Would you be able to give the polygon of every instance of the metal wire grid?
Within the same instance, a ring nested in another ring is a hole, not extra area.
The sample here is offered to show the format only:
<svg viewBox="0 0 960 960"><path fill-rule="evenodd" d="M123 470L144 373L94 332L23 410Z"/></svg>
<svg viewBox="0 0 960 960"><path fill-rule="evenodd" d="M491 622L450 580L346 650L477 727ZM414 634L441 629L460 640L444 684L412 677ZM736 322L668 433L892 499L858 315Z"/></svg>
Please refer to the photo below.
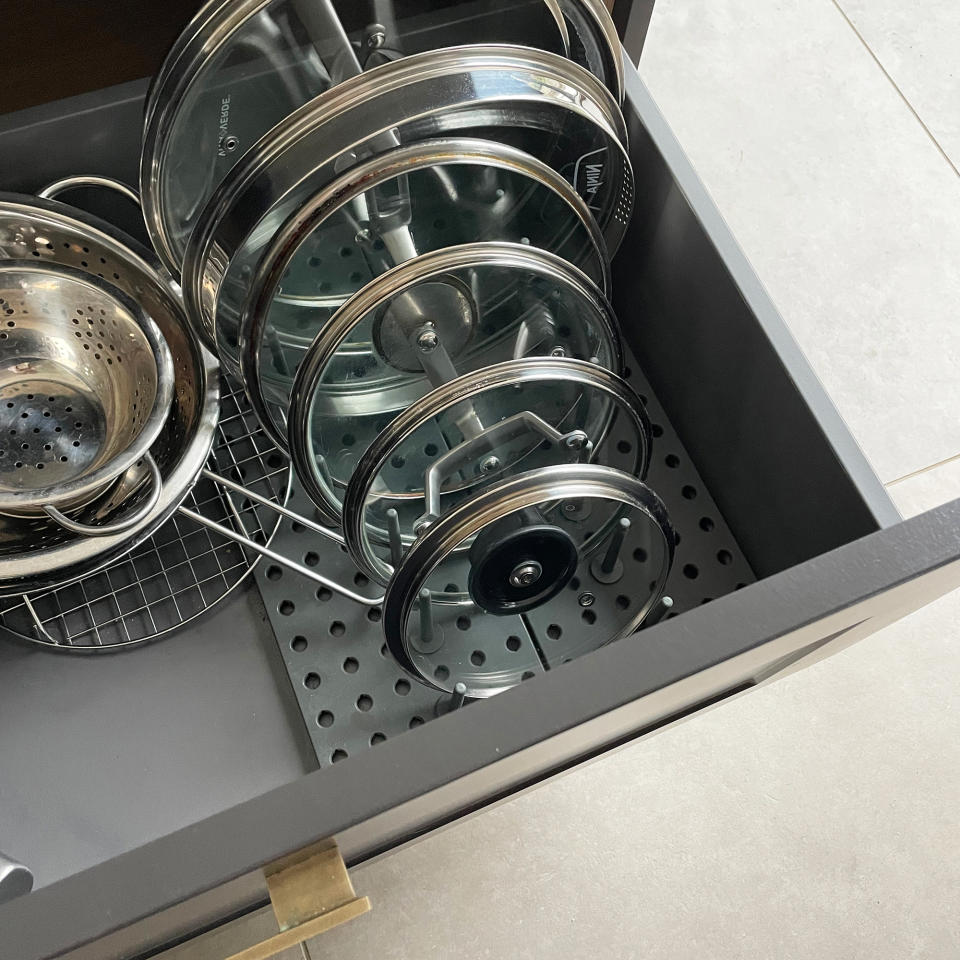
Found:
<svg viewBox="0 0 960 960"><path fill-rule="evenodd" d="M6 630L24 640L63 650L91 652L115 649L147 642L185 624L213 606L239 584L256 563L260 556L176 512L156 533L127 556L100 571L65 586L7 601L0 608L0 622ZM284 503L289 491L290 465L261 431L242 390L223 380L221 387L221 413L207 469L244 485L248 489L275 502ZM183 502L186 507L242 533L259 544L267 545L278 527L279 515L237 494L230 494L211 479L202 476Z"/></svg>

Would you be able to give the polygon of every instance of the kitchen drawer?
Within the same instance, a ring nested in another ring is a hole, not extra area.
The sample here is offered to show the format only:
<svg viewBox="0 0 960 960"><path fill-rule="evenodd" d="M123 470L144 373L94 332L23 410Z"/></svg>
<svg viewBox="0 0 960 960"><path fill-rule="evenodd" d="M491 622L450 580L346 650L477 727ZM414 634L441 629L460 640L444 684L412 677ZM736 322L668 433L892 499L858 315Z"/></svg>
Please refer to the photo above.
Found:
<svg viewBox="0 0 960 960"><path fill-rule="evenodd" d="M0 907L0 957L21 960L62 955L98 959L143 957L268 902L262 867L323 838L335 837L349 866L371 859L607 752L834 652L960 585L960 499L903 523L804 359L630 63L626 106L637 187L633 224L614 264L615 303L629 346L758 580L512 689L319 769L259 592L253 582L176 635L142 649L99 658L59 656L4 640L0 646L0 848L31 866L39 880L37 890ZM0 118L0 187L28 192L71 172L100 173L135 182L140 114L146 83L132 83ZM84 205L107 204L96 212L136 230L122 203L90 195Z"/></svg>

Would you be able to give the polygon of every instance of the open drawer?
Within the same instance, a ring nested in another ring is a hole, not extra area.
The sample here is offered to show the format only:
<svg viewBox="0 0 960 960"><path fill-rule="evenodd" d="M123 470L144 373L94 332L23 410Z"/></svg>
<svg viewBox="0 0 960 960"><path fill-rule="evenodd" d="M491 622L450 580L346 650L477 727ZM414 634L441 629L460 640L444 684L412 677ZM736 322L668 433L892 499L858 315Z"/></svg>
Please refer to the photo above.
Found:
<svg viewBox="0 0 960 960"><path fill-rule="evenodd" d="M903 523L803 358L640 80L627 63L627 114L638 194L632 226L614 264L614 302L633 355L672 429L756 581L697 606L501 694L422 724L334 764L319 758L304 719L312 695L290 684L287 638L275 635L259 589L273 602L260 574L204 617L154 645L108 657L65 657L0 638L0 848L35 871L38 889L0 907L0 959L145 957L268 902L263 867L324 838L335 838L348 866L372 858L708 706L827 656L960 585L960 500ZM61 176L83 171L134 180L144 84L138 82L38 108L0 120L0 188L28 192ZM695 539L696 512L677 513L680 536ZM364 643L379 629L371 622Z"/></svg>

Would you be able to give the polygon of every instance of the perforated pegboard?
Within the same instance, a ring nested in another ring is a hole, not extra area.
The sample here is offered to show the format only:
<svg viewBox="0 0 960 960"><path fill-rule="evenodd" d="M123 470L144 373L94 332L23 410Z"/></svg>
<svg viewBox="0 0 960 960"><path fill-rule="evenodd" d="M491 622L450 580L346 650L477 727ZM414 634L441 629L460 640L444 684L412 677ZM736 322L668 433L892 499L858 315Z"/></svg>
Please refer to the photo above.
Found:
<svg viewBox="0 0 960 960"><path fill-rule="evenodd" d="M411 678L394 663L383 642L379 607L364 607L276 565L262 564L256 569L256 578L320 765L327 765L443 714L450 697ZM647 482L665 501L678 536L674 565L665 592L675 601L669 618L753 582L755 577L699 475L633 358L628 355L628 380L644 400L654 429L653 455ZM585 559L569 587L547 605L523 618L498 618L496 636L475 636L477 648L497 662L535 641L548 654L553 637L571 631L596 631L599 638L624 622L625 608L636 602L636 583L646 584L655 574L636 537L640 536L631 529L619 554L624 573L619 581L605 585L594 578ZM383 593L358 572L342 548L294 522L284 520L274 539L273 548L372 598ZM632 452L614 428L601 461L616 467L626 465ZM295 481L290 507L311 516L307 498ZM642 632L620 642L642 642Z"/></svg>

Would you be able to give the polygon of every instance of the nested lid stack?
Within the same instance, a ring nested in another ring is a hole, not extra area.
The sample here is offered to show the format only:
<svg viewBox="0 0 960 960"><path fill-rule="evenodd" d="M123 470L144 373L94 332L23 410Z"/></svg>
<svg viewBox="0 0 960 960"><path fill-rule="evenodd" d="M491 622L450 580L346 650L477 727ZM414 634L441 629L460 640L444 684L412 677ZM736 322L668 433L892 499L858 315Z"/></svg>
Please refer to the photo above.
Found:
<svg viewBox="0 0 960 960"><path fill-rule="evenodd" d="M619 375L624 360L619 325L609 303L609 262L629 226L634 187L621 104L623 76L619 44L602 0L528 0L505 17L494 2L414 4L395 16L389 3L377 8L387 22L365 23L363 5L295 0L219 0L203 8L174 47L148 96L141 170L147 225L159 254L181 279L189 320L243 387L265 431L290 456L307 495L326 524L343 527L346 548L363 574L387 586L383 622L389 650L412 676L441 688L483 697L635 629L658 598L672 562L674 535L661 500L644 483L652 439L643 402ZM589 620L594 628L541 648L530 630L488 650L464 646L472 618L499 623L535 615L578 581L605 577L629 530L659 572L625 605ZM629 457L610 457L612 426Z"/></svg>
<svg viewBox="0 0 960 960"><path fill-rule="evenodd" d="M235 163L266 132L305 103L355 75L409 56L466 44L514 44L567 56L597 74L620 103L623 84L619 45L611 20L601 0L535 0L513 5L506 17L498 0L479 0L468 5L428 2L405 4L398 13L391 4L378 6L376 23L363 16L369 7L350 0L211 0L199 11L172 47L148 93L140 183L147 217L160 256L171 270L179 270L184 248L207 199Z"/></svg>

